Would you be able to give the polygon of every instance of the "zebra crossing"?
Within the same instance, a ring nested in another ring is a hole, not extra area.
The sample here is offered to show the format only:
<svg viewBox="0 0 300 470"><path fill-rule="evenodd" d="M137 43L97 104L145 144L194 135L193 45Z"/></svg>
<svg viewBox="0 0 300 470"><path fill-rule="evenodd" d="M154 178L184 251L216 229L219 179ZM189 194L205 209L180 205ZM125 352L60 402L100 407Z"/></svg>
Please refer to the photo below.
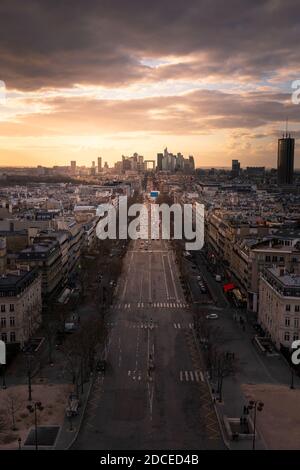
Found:
<svg viewBox="0 0 300 470"><path fill-rule="evenodd" d="M192 382L199 383L200 381L203 382L205 381L204 378L203 372L201 370L187 371L188 370L184 371L181 370L179 375L180 381L181 382Z"/></svg>
<svg viewBox="0 0 300 470"><path fill-rule="evenodd" d="M127 327L128 326L130 328L134 328L149 329L158 328L158 323L154 322L137 322L135 323L131 322L133 323L128 323Z"/></svg>
<svg viewBox="0 0 300 470"><path fill-rule="evenodd" d="M174 328L177 329L186 329L184 328L194 329L194 324L192 323L187 324L189 325L178 323L173 323Z"/></svg>
<svg viewBox="0 0 300 470"><path fill-rule="evenodd" d="M170 302L149 302L127 303L118 303L111 305L111 308L116 309L122 309L143 308L189 308L189 304L182 302L174 302L168 301Z"/></svg>

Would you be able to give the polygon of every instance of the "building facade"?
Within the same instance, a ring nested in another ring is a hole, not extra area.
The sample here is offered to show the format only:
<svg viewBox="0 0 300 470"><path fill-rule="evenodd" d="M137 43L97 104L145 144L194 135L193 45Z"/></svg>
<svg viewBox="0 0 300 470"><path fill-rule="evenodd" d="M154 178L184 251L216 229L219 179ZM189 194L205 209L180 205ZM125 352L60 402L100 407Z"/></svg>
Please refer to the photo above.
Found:
<svg viewBox="0 0 300 470"><path fill-rule="evenodd" d="M288 273L284 268L267 268L261 273L259 291L260 298L258 320L261 325L278 349L286 348L290 349L293 341L299 339L300 331L300 276Z"/></svg>
<svg viewBox="0 0 300 470"><path fill-rule="evenodd" d="M42 301L41 290L41 278L37 268L29 271L14 271L8 272L0 278L0 336L1 340L8 344L17 344L22 348L25 342L31 338L41 324Z"/></svg>

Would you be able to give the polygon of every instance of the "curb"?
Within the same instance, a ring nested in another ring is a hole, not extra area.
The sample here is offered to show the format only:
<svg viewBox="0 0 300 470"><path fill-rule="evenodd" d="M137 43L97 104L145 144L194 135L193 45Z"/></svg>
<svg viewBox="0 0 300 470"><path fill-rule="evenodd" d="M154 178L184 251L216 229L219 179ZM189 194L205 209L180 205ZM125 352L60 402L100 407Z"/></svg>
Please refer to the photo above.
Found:
<svg viewBox="0 0 300 470"><path fill-rule="evenodd" d="M70 444L69 444L63 449L65 450L69 450L73 445L77 439L79 432L81 428L82 423L85 413L91 390L94 383L94 378L93 376L88 389L86 398L78 425L74 436Z"/></svg>

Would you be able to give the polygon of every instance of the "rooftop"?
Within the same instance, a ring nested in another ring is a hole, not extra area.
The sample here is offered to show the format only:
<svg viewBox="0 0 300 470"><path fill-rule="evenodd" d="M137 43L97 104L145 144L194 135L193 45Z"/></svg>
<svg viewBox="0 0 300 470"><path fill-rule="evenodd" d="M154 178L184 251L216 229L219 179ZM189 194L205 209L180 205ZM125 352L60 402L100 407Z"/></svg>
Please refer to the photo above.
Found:
<svg viewBox="0 0 300 470"><path fill-rule="evenodd" d="M35 280L38 275L38 271L35 269L31 269L33 270L27 271L17 270L12 272L8 272L7 274L0 276L0 297L11 296L15 296L19 294L23 291Z"/></svg>

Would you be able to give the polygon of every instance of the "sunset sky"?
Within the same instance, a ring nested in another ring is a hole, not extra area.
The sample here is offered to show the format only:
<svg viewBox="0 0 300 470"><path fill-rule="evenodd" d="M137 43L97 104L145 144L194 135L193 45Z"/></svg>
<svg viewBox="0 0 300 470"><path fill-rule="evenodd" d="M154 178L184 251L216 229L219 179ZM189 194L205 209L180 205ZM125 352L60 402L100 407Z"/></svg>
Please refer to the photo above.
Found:
<svg viewBox="0 0 300 470"><path fill-rule="evenodd" d="M291 103L292 80L300 80L300 1L201 0L0 0L0 78L6 86L6 100L0 96L0 166L66 165L73 159L79 164L89 165L99 156L110 164L124 156L137 152L152 160L166 145L173 153L194 154L197 166L230 166L232 157L240 159L242 166L257 165L276 166L277 138L281 135L288 115L290 132L300 138L300 105ZM300 167L300 152L296 141L296 167Z"/></svg>

